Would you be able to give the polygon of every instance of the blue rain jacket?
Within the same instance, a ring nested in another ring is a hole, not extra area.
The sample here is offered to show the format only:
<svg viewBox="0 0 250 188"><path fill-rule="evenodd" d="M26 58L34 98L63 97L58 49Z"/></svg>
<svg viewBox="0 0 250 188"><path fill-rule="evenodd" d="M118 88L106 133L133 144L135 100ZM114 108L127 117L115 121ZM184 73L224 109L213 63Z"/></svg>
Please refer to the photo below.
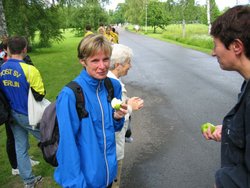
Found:
<svg viewBox="0 0 250 188"><path fill-rule="evenodd" d="M114 111L107 99L108 93L104 85L104 81L95 79L90 76L84 69L75 80L84 89L85 107L89 114L89 117L79 120L76 109L76 100L73 91L65 86L57 98L56 109L59 126L60 139L57 154L58 166L55 171L54 176L57 183L64 187L77 188L104 188L111 184L115 178L117 173L116 147L115 142L115 131L121 130L124 123L124 118L116 121L113 117ZM111 79L114 89L114 97L121 99L121 87L119 82L115 79Z"/></svg>

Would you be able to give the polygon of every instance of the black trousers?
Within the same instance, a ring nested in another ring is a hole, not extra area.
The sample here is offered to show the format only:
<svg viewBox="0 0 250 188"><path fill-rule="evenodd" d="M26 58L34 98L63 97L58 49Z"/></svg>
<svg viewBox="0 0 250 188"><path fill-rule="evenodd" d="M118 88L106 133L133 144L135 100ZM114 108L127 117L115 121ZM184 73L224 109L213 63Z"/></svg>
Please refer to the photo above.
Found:
<svg viewBox="0 0 250 188"><path fill-rule="evenodd" d="M8 157L10 163L12 168L15 169L17 168L16 149L15 151L15 141L14 136L9 123L6 123L5 126L7 139L6 142L6 150Z"/></svg>

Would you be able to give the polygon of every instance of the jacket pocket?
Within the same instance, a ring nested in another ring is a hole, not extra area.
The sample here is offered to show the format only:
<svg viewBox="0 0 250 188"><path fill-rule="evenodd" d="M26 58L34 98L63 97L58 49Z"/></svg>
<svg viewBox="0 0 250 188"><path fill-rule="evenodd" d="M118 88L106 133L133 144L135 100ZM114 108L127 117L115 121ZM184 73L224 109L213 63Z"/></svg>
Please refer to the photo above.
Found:
<svg viewBox="0 0 250 188"><path fill-rule="evenodd" d="M244 118L241 116L235 114L235 115L230 117L226 117L224 120L224 125L226 126L225 133L230 140L234 145L240 149L244 149L245 147L245 137L244 122Z"/></svg>

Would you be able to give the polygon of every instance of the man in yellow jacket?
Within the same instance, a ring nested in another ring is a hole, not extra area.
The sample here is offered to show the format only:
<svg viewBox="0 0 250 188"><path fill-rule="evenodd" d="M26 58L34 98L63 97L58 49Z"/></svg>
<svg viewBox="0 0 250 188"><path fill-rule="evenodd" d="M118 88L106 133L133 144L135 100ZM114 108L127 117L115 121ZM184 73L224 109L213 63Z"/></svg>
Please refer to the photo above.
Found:
<svg viewBox="0 0 250 188"><path fill-rule="evenodd" d="M89 35L94 33L91 31L91 26L90 25L86 25L85 30L86 28L86 34L85 32L84 38Z"/></svg>

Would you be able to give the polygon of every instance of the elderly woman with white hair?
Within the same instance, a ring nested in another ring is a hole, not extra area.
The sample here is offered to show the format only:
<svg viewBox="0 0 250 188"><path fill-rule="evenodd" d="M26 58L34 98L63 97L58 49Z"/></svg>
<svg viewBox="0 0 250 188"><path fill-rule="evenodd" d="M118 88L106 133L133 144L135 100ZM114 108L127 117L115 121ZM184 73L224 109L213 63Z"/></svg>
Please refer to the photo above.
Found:
<svg viewBox="0 0 250 188"><path fill-rule="evenodd" d="M113 182L112 188L119 188L120 184L122 165L124 156L125 138L125 134L128 128L129 120L130 115L131 117L132 111L140 110L143 106L143 104L144 104L142 99L138 97L134 97L130 98L127 95L127 91L125 88L125 84L119 79L123 76L127 75L128 72L131 67L131 62L132 56L133 54L132 49L127 46L120 44L115 44L114 43L111 57L111 61L109 71L107 76L115 79L119 80L120 83L122 87L122 98L123 102L127 103L128 107L128 112L125 117L125 122L123 127L121 131L117 132L116 133L116 149L118 165L118 173L115 182Z"/></svg>

